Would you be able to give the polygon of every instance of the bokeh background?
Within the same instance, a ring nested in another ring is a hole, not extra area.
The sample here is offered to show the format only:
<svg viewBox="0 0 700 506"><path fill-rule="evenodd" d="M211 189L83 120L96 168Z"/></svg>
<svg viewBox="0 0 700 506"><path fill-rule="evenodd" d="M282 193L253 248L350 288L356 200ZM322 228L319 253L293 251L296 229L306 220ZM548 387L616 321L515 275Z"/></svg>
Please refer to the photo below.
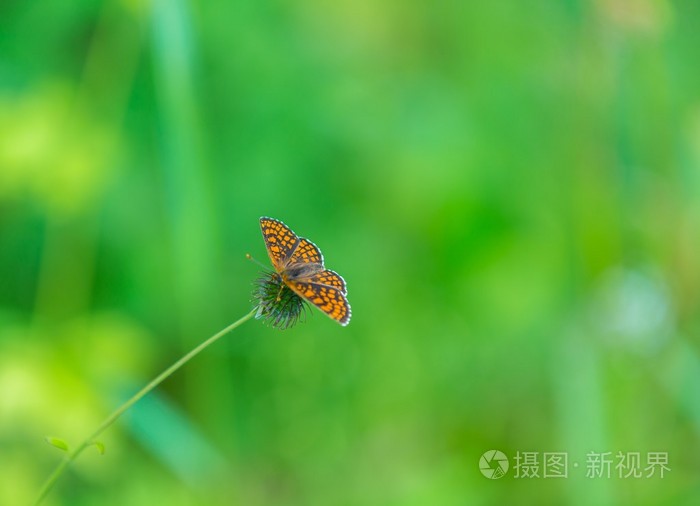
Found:
<svg viewBox="0 0 700 506"><path fill-rule="evenodd" d="M122 401L197 343L247 312L259 267L244 258L247 252L268 263L257 221L262 214L279 218L323 248L327 265L345 275L354 319L343 329L319 313L283 333L251 320L177 373L104 434L105 456L89 449L61 479L46 505L464 505L468 504L695 505L700 499L700 262L700 3L694 0L517 0L490 2L188 0L4 1L0 5L0 505L28 504L62 454L42 439L49 434L76 444ZM586 478L588 452L617 452L668 453L670 471L662 478ZM513 469L516 452L567 452L570 476L565 479L515 479ZM494 448L511 457L506 477L490 481L479 472L479 456Z"/></svg>

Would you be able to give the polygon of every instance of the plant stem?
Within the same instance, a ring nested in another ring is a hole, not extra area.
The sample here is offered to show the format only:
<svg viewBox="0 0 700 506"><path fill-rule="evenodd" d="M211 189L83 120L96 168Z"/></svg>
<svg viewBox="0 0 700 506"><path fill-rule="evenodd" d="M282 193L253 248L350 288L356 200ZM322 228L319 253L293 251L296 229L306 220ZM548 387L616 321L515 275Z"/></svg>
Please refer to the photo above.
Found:
<svg viewBox="0 0 700 506"><path fill-rule="evenodd" d="M44 483L33 506L38 506L52 488L57 480L72 461L76 459L84 450L93 444L98 436L118 419L122 414L190 360L210 345L254 316L255 309L201 343L170 366L128 400L120 406L103 421L96 430L74 449L65 456Z"/></svg>

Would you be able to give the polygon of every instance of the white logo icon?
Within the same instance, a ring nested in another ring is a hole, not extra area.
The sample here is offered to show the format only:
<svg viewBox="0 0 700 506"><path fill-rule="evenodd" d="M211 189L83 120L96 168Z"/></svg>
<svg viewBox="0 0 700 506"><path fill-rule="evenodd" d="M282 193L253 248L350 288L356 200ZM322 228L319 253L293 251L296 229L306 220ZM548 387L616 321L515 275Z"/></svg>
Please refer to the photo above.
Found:
<svg viewBox="0 0 700 506"><path fill-rule="evenodd" d="M507 472L509 468L509 462L507 456L502 452L498 450L489 450L482 455L479 462L480 471L486 478L493 479L498 479L504 476Z"/></svg>

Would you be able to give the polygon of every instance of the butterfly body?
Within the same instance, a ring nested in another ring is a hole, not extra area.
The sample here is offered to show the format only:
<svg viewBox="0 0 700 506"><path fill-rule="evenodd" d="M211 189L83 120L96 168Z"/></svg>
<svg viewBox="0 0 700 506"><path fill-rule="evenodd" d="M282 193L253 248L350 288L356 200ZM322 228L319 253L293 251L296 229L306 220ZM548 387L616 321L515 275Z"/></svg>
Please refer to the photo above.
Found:
<svg viewBox="0 0 700 506"><path fill-rule="evenodd" d="M351 315L351 309L346 297L347 292L345 281L339 274L325 268L323 255L316 245L304 238L299 237L288 227L280 221L272 218L262 217L260 223L267 251L273 265L282 282L297 294L320 309L330 317L342 325L348 325Z"/></svg>
<svg viewBox="0 0 700 506"><path fill-rule="evenodd" d="M282 280L286 283L296 281L318 273L324 270L323 265L316 263L297 263L288 266L281 272Z"/></svg>

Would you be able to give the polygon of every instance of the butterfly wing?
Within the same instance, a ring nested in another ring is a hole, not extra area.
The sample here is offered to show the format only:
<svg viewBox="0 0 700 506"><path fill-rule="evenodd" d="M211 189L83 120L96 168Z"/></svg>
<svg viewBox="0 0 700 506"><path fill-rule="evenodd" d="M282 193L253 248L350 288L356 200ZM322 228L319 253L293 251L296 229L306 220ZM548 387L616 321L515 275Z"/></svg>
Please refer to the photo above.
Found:
<svg viewBox="0 0 700 506"><path fill-rule="evenodd" d="M324 285L335 288L340 291L344 295L347 293L345 281L339 274L331 270L324 270L319 272L308 277L308 278L304 280L315 284Z"/></svg>
<svg viewBox="0 0 700 506"><path fill-rule="evenodd" d="M323 266L324 259L322 254L318 247L310 241L304 238L300 238L298 243L288 260L288 264L301 263L317 263Z"/></svg>
<svg viewBox="0 0 700 506"><path fill-rule="evenodd" d="M351 308L343 292L337 288L332 286L306 281L293 280L288 282L288 285L298 294L317 307L330 317L339 323L344 326L349 323L351 315Z"/></svg>
<svg viewBox="0 0 700 506"><path fill-rule="evenodd" d="M296 248L300 240L296 234L288 227L280 221L269 217L260 217L260 225L267 251L273 265L278 272L282 272Z"/></svg>

